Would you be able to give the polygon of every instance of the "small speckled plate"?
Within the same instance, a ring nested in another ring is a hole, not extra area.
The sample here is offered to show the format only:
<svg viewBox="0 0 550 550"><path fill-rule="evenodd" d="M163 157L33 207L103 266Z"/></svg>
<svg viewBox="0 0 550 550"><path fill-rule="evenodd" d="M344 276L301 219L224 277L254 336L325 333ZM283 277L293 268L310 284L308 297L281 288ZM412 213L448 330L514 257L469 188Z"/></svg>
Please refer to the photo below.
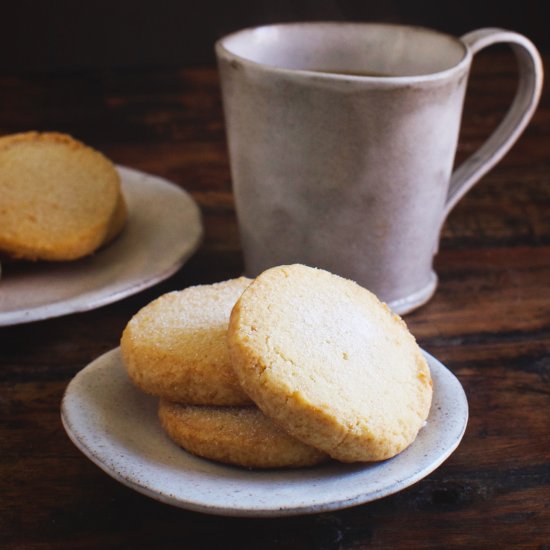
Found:
<svg viewBox="0 0 550 550"><path fill-rule="evenodd" d="M174 444L163 432L157 419L157 400L144 394L133 386L126 374L117 348L101 356L77 374L67 388L61 407L63 425L72 441L91 460L113 478L133 489L157 500L187 509L214 514L237 516L280 516L313 513L334 510L364 503L395 493L417 482L438 467L457 447L465 431L468 415L467 399L460 383L451 372L432 356L424 352L430 366L434 383L434 397L428 421L413 444L398 456L380 463L350 465L333 463L305 469L254 471L222 465L190 455Z"/></svg>
<svg viewBox="0 0 550 550"><path fill-rule="evenodd" d="M21 262L5 264L0 285L0 326L14 325L94 309L132 295L165 279L177 271L194 252L200 243L203 231L199 208L187 192L166 180L128 168L117 167L121 177L123 193L128 206L128 218L126 226L113 243L90 256L74 262L51 263L47 262Z"/></svg>

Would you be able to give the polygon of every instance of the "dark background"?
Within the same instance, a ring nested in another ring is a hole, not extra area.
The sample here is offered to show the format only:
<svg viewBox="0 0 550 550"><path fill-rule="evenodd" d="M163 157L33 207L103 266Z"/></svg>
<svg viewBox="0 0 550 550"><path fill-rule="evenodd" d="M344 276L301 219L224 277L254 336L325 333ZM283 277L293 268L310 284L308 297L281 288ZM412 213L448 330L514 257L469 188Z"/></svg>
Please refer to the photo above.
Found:
<svg viewBox="0 0 550 550"><path fill-rule="evenodd" d="M167 67L214 63L213 44L216 39L231 31L247 26L284 21L321 20L381 21L429 26L458 36L466 32L485 26L502 27L525 34L545 53L550 49L549 33L542 0L507 1L433 0L425 1L389 0L296 0L234 0L230 1L196 0L192 2L173 0L87 0L0 0L0 72L7 73L77 70L95 68L144 67Z"/></svg>

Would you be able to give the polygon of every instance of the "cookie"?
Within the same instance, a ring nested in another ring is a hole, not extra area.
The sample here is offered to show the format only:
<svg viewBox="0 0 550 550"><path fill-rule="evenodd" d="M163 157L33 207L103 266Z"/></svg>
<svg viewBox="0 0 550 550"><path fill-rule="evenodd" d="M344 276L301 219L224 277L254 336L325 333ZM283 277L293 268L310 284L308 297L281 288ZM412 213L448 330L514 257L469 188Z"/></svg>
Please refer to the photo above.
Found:
<svg viewBox="0 0 550 550"><path fill-rule="evenodd" d="M319 269L298 265L271 268L258 276L244 292L233 308L228 331L228 341L233 367L243 388L264 413L294 437L344 462L381 460L394 456L411 444L428 416L432 394L430 371L421 351L403 321L371 293L353 282Z"/></svg>
<svg viewBox="0 0 550 550"><path fill-rule="evenodd" d="M121 339L121 351L126 370L135 384L147 393L181 403L207 405L234 405L249 404L250 400L242 390L230 365L226 339L227 328L231 308L250 282L246 277L209 285L202 285L168 293L151 302L137 313L126 326Z"/></svg>
<svg viewBox="0 0 550 550"><path fill-rule="evenodd" d="M271 468L311 466L328 460L328 455L302 443L279 428L255 407L217 407L181 405L160 399L159 408L159 416L162 426L171 439L186 450L201 457L220 462L251 468Z"/></svg>
<svg viewBox="0 0 550 550"><path fill-rule="evenodd" d="M65 134L28 132L0 138L0 251L14 258L22 259L59 261L76 259L94 252L108 238L120 193L120 178L113 164L100 153Z"/></svg>

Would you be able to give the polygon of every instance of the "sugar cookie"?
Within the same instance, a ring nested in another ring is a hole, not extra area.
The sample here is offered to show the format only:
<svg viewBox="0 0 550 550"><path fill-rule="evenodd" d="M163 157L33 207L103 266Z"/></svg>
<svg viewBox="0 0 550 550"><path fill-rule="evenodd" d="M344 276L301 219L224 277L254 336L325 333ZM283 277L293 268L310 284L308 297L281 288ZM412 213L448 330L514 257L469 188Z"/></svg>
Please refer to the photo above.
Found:
<svg viewBox="0 0 550 550"><path fill-rule="evenodd" d="M381 460L394 456L412 443L428 415L432 394L430 371L420 349L403 321L371 293L353 282L324 271L299 265L271 268L256 278L233 307L228 332L228 341L233 366L243 388L264 413L294 437L344 462Z"/></svg>
<svg viewBox="0 0 550 550"><path fill-rule="evenodd" d="M162 426L172 440L188 451L199 456L220 462L253 468L301 467L314 465L328 460L328 456L324 453L304 444L290 436L271 421L256 407L216 407L185 405L180 405L161 399L159 406L159 416Z"/></svg>
<svg viewBox="0 0 550 550"><path fill-rule="evenodd" d="M128 373L135 384L147 393L181 403L208 405L234 405L249 404L250 400L242 390L230 365L226 339L227 327L231 309L242 292L251 283L249 279L243 277L215 284L195 286L163 295L142 308L128 323L121 338L121 348L123 360Z"/></svg>
<svg viewBox="0 0 550 550"><path fill-rule="evenodd" d="M14 258L36 260L73 260L92 253L106 240L121 191L119 175L112 163L100 153L65 134L30 132L0 137L0 251Z"/></svg>

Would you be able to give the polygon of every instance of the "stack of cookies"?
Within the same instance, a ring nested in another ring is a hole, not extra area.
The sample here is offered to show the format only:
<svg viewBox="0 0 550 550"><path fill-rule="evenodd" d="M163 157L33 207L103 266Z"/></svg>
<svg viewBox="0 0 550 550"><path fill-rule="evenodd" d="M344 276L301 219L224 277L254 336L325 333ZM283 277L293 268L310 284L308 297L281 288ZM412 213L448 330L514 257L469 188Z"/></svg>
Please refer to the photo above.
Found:
<svg viewBox="0 0 550 550"><path fill-rule="evenodd" d="M112 163L100 153L65 134L50 132L46 133L29 132L0 137L0 256L15 259L59 261L72 260L88 255L109 242L121 231L126 219L126 206L122 195L119 175Z"/></svg>
<svg viewBox="0 0 550 550"><path fill-rule="evenodd" d="M217 284L192 287L163 295L139 311L126 326L121 341L122 360L132 381L145 392L159 397L159 419L166 433L186 451L212 460L254 468L297 467L312 465L332 459L344 462L377 461L394 456L411 444L428 416L432 395L432 384L428 365L407 326L371 293L355 283L322 270L296 265L271 268L252 281L243 277Z"/></svg>

